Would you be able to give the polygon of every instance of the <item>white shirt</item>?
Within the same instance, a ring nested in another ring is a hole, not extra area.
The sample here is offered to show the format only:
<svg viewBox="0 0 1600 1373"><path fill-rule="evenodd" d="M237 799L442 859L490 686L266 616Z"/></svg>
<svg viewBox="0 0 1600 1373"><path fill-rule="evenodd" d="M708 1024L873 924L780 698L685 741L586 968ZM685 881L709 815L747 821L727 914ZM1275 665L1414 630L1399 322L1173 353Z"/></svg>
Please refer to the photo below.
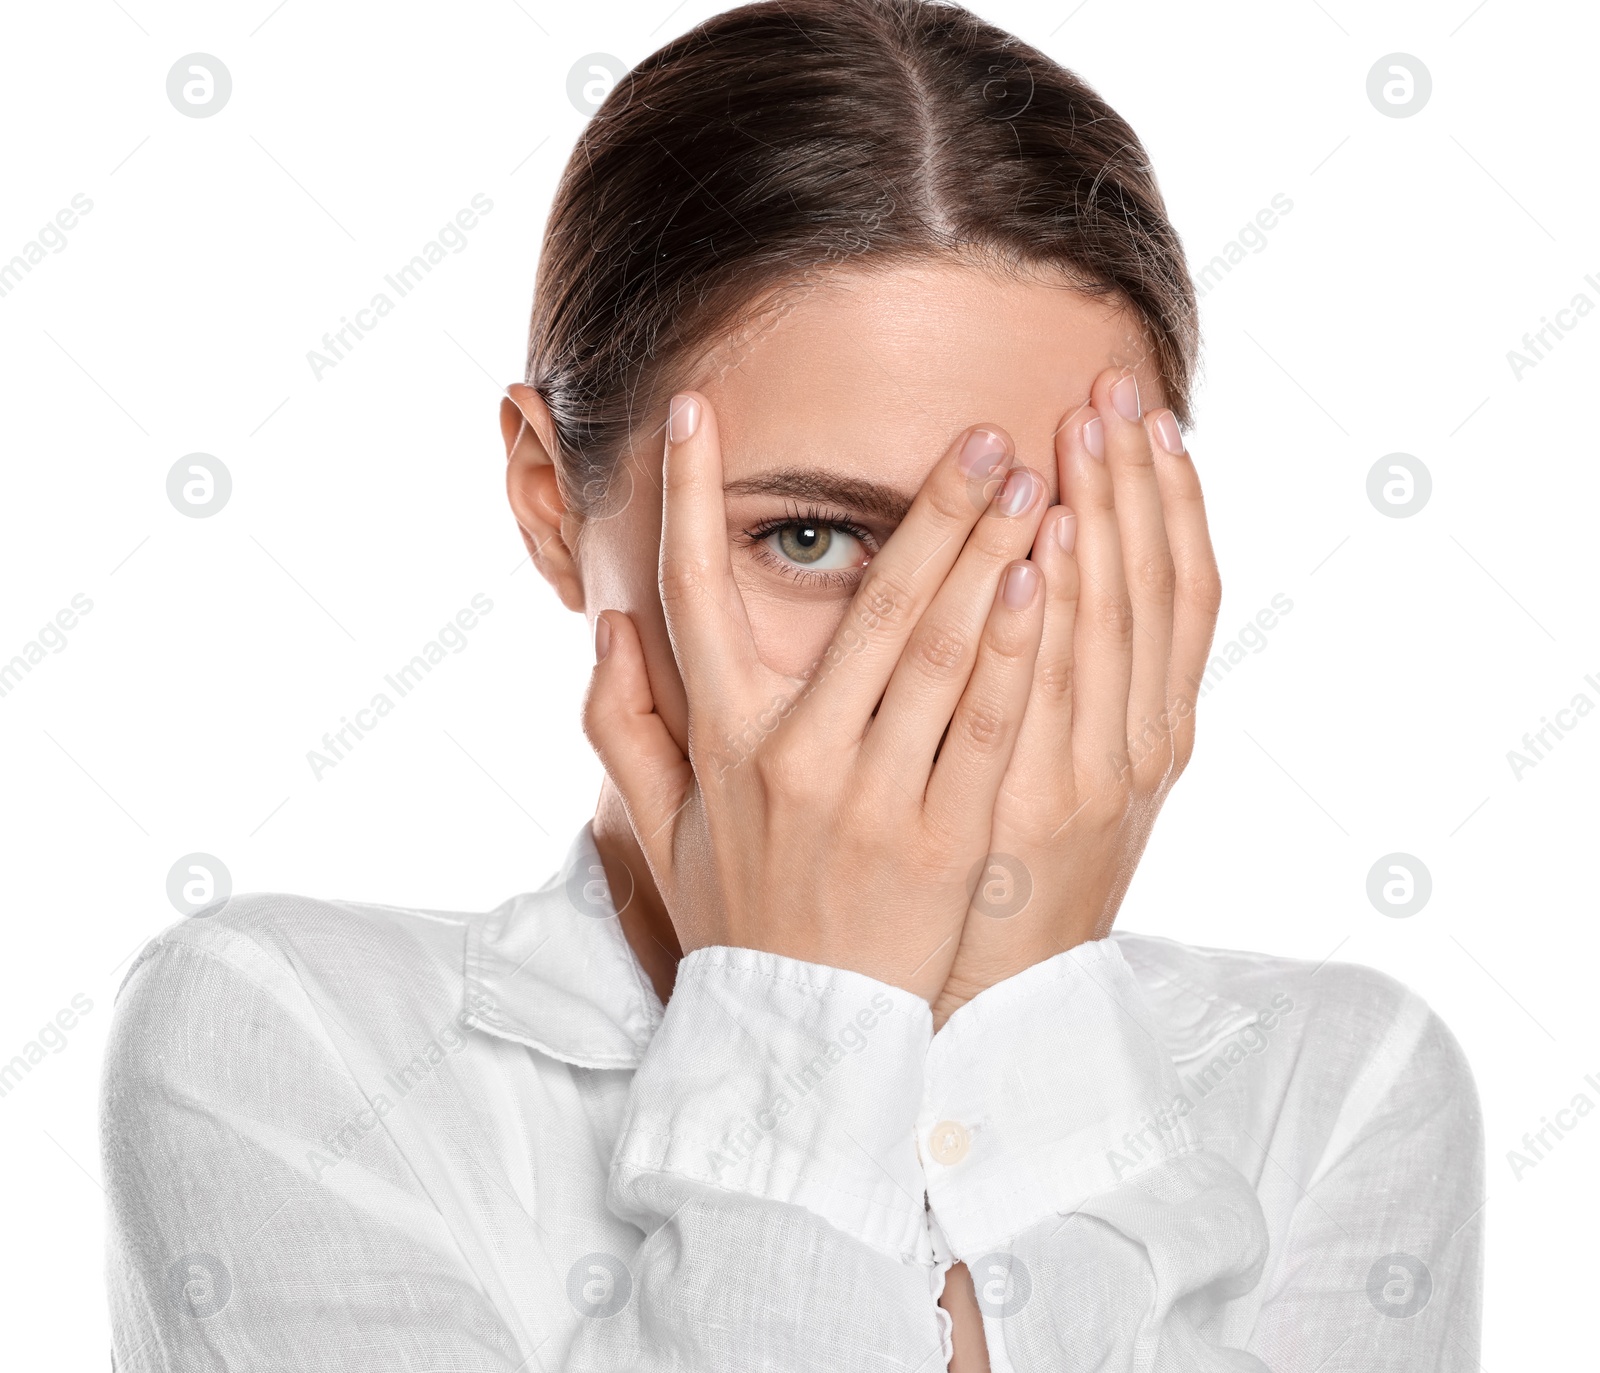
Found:
<svg viewBox="0 0 1600 1373"><path fill-rule="evenodd" d="M1065 952L981 993L934 1035L925 1001L859 974L745 949L708 947L685 957L665 1012L623 935L587 828L549 884L485 914L460 915L276 895L239 897L169 928L141 953L119 994L103 1082L103 1143L109 1207L108 1273L116 1368L461 1373L735 1370L933 1373L949 1360L949 1320L935 1303L952 1260L970 1265L995 1370L1475 1371L1479 1336L1484 1148L1475 1089L1456 1042L1419 998L1373 970L1210 950L1124 933Z"/></svg>

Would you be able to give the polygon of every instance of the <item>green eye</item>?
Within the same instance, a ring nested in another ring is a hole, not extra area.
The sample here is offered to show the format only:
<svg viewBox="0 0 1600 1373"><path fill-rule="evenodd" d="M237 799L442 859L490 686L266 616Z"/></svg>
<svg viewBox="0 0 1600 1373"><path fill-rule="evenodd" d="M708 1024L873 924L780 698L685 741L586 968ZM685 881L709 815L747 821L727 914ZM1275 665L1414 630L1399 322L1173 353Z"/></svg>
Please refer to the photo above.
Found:
<svg viewBox="0 0 1600 1373"><path fill-rule="evenodd" d="M755 534L755 540L767 560L793 576L849 573L864 566L871 556L872 546L869 535L842 522L805 514L768 524Z"/></svg>
<svg viewBox="0 0 1600 1373"><path fill-rule="evenodd" d="M834 530L826 524L803 522L785 525L775 532L779 550L782 555L799 564L808 566L822 561L826 556L834 540Z"/></svg>

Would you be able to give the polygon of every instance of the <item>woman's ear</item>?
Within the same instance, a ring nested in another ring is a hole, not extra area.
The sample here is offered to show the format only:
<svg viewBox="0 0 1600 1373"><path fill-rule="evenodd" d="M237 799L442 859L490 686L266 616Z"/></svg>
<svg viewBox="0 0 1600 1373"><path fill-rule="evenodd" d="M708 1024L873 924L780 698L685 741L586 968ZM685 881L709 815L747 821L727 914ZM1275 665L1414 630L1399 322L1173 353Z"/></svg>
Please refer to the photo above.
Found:
<svg viewBox="0 0 1600 1373"><path fill-rule="evenodd" d="M507 454L507 489L509 502L533 562L569 610L584 611L584 587L571 539L577 528L577 518L568 511L560 490L553 454L557 451L553 418L538 391L522 383L512 383L500 405L500 421Z"/></svg>

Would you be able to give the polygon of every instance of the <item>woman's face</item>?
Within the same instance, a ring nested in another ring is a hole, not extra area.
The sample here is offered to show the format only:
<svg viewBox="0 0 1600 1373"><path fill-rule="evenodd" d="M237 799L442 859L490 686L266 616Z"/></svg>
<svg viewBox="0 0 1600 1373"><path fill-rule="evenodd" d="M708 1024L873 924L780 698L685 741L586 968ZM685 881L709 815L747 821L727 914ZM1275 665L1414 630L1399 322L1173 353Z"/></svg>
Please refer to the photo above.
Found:
<svg viewBox="0 0 1600 1373"><path fill-rule="evenodd" d="M1095 374L1114 363L1134 366L1145 408L1164 403L1156 366L1132 311L1063 287L996 276L975 267L939 262L874 272L840 272L790 298L783 309L708 355L685 386L708 397L721 433L729 554L760 657L776 671L800 678L822 655L861 577L862 565L887 541L930 469L964 427L983 421L1009 432L1020 464L1034 468L1057 500L1054 435L1064 424L1078 424ZM641 632L659 712L682 743L687 714L657 590L664 408L657 424L645 427L617 479L615 507L587 525L576 547L585 611L616 608L630 615Z"/></svg>

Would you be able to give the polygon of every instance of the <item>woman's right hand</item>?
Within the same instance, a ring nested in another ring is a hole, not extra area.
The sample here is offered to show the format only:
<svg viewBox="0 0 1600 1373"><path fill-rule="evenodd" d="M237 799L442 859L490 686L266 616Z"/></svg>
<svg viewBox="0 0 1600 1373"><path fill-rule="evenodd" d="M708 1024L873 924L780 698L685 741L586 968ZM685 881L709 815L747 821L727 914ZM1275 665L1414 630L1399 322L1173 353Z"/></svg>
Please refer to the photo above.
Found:
<svg viewBox="0 0 1600 1373"><path fill-rule="evenodd" d="M703 394L688 391L672 397L665 458L659 587L688 702L687 757L656 712L637 631L625 613L607 609L596 618L597 665L585 705L584 727L620 795L685 952L712 944L751 948L856 971L933 1000L945 985L968 908L974 875L987 852L995 803L1029 697L1044 616L1041 577L1027 556L1045 508L1047 487L1037 473L1013 466L1011 440L993 425L965 430L929 475L905 518L870 564L827 651L804 681L780 675L761 663L729 561L717 420Z"/></svg>

